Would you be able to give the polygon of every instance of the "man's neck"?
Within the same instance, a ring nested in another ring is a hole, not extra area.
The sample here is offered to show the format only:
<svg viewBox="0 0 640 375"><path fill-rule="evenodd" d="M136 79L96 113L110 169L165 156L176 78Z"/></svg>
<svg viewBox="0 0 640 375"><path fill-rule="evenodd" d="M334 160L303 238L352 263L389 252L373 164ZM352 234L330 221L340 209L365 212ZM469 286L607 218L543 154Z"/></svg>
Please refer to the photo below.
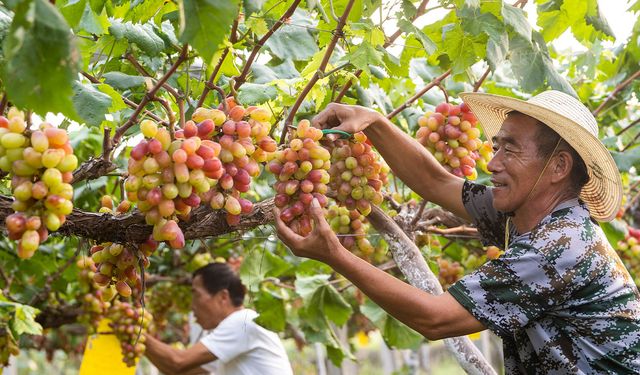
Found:
<svg viewBox="0 0 640 375"><path fill-rule="evenodd" d="M556 207L567 200L578 198L575 195L566 193L566 189L564 192L559 192L550 196L530 199L527 203L515 211L512 221L518 233L522 234L530 231L537 225L548 215L553 212Z"/></svg>

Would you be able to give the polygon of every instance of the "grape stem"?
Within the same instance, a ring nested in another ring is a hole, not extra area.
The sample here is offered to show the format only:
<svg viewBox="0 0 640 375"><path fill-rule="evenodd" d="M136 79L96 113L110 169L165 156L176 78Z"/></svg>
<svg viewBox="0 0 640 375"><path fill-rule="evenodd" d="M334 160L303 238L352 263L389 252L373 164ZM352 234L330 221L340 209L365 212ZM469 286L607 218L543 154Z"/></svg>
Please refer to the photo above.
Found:
<svg viewBox="0 0 640 375"><path fill-rule="evenodd" d="M618 85L616 87L600 105L592 113L594 117L597 117L602 110L603 110L607 103L611 101L615 96L632 82L640 76L640 70L637 71L627 79Z"/></svg>
<svg viewBox="0 0 640 375"><path fill-rule="evenodd" d="M426 12L426 8L430 0L423 0L418 7L414 16L410 18L411 23ZM339 93L333 101L339 103L346 94L347 91L351 88L353 80L348 80L345 84ZM383 48L386 48L392 44L403 32L399 27L391 36L387 38L386 42L383 44ZM359 68L354 74L356 78L360 77L363 71Z"/></svg>
<svg viewBox="0 0 640 375"><path fill-rule="evenodd" d="M397 108L385 117L389 118L387 119L392 119L394 117L424 95L428 91L435 86L439 86L444 79L450 75L452 70L450 69L445 72L439 76L435 78L427 85L404 103Z"/></svg>
<svg viewBox="0 0 640 375"><path fill-rule="evenodd" d="M486 69L486 70L483 74L478 81L476 81L474 85L473 92L478 92L482 84L488 76L490 72L490 67Z"/></svg>
<svg viewBox="0 0 640 375"><path fill-rule="evenodd" d="M4 115L8 102L8 98L6 93L4 93L1 100L0 101L0 115Z"/></svg>
<svg viewBox="0 0 640 375"><path fill-rule="evenodd" d="M320 77L324 75L325 70L329 62L329 60L339 39L343 36L343 29L346 23L346 21L355 1L356 0L349 0L345 8L344 12L340 18L335 30L334 29L332 38L328 45L322 60L318 68L300 94L297 98L295 103L290 109L284 124L279 143L280 145L284 143L286 134L288 130L288 126L292 124L296 113L307 95L311 90Z"/></svg>
<svg viewBox="0 0 640 375"><path fill-rule="evenodd" d="M134 67L138 72L147 77L154 79L154 78L137 60L131 53L126 53L125 57ZM161 86L174 97L176 101L180 100L182 97L182 95L178 93L178 91L169 85L165 82Z"/></svg>
<svg viewBox="0 0 640 375"><path fill-rule="evenodd" d="M250 71L251 66L260 50L268 39L292 16L301 1L302 0L294 0L290 7L287 10L272 26L268 31L256 44L253 48L246 62L240 75L235 77L233 86L237 91L242 84L246 82L246 79Z"/></svg>

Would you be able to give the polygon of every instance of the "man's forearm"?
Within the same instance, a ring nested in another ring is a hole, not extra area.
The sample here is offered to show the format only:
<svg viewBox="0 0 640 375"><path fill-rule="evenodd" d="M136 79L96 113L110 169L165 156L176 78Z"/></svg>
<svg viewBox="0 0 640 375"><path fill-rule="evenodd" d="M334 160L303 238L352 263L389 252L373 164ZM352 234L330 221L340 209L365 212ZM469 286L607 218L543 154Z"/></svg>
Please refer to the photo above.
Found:
<svg viewBox="0 0 640 375"><path fill-rule="evenodd" d="M173 374L177 372L177 367L176 358L178 358L179 354L178 350L158 340L151 336L147 336L145 356L162 372L166 374Z"/></svg>
<svg viewBox="0 0 640 375"><path fill-rule="evenodd" d="M440 312L435 305L436 296L429 294L402 281L368 263L349 252L345 250L340 252L340 255L329 261L330 266L348 279L366 295L387 312L410 327L427 337L430 338L432 330L437 323Z"/></svg>

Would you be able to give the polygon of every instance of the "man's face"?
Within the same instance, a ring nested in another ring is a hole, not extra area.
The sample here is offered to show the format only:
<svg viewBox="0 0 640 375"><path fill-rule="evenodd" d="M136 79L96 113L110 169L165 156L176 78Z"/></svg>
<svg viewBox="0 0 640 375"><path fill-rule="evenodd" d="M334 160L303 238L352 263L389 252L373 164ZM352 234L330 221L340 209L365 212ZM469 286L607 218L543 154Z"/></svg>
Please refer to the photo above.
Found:
<svg viewBox="0 0 640 375"><path fill-rule="evenodd" d="M220 299L222 291L212 295L205 289L203 282L202 277L198 275L192 281L192 308L197 322L205 329L212 329L216 327L223 318L219 316L221 312Z"/></svg>
<svg viewBox="0 0 640 375"><path fill-rule="evenodd" d="M542 179L538 184L533 193L528 197L530 192L543 169L546 161L539 157L536 141L539 125L535 119L522 114L512 114L507 117L498 133L493 139L494 151L495 155L488 165L488 169L493 173L491 180L495 187L493 191L494 199L494 206L497 210L505 212L515 212L529 201L534 200L545 189Z"/></svg>

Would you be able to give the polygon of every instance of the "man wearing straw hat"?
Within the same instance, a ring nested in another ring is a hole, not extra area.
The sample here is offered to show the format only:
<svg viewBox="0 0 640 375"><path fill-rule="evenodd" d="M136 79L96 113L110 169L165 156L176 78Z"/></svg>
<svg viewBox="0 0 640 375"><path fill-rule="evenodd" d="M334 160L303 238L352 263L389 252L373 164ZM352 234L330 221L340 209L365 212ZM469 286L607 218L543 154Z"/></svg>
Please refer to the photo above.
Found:
<svg viewBox="0 0 640 375"><path fill-rule="evenodd" d="M364 131L399 178L425 199L438 204L459 216L475 223L484 243L505 249L504 255L487 263L452 286L442 296L431 295L399 280L355 256L342 247L325 220L317 201L312 202L315 230L307 237L298 236L276 216L278 234L295 254L323 261L350 280L381 307L431 340L477 332L488 328L503 339L506 373L640 373L640 293L596 221L612 221L619 208L622 193L621 180L613 159L599 139L596 121L586 107L572 96L556 91L546 91L526 101L488 94L470 93L460 95L478 118L494 147L495 155L489 165L493 188L463 180L448 173L427 150L378 113L362 107L332 104L314 118L314 125L324 128L330 127L349 132Z"/></svg>

